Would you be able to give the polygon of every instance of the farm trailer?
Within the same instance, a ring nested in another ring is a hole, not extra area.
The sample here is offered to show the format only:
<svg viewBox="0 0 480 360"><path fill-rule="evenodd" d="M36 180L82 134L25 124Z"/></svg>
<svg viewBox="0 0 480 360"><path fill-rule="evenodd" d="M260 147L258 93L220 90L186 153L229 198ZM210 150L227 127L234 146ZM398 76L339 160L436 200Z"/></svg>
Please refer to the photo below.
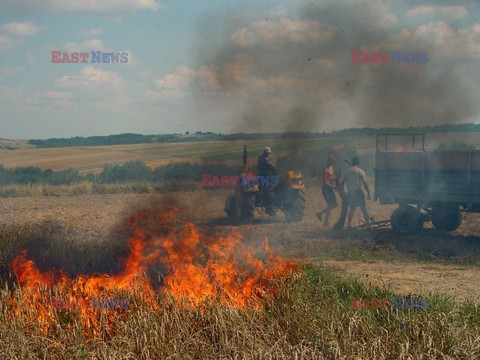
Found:
<svg viewBox="0 0 480 360"><path fill-rule="evenodd" d="M394 147L389 143L392 136L408 136L404 134L377 134L376 143L375 190L375 199L382 204L398 204L399 206L393 213L390 220L392 229L397 232L405 234L418 233L423 227L424 222L431 221L435 228L447 231L453 231L459 227L462 220L461 211L468 212L480 212L480 151L466 150L425 151L425 134L407 134L411 139L411 146L408 151L405 146Z"/></svg>

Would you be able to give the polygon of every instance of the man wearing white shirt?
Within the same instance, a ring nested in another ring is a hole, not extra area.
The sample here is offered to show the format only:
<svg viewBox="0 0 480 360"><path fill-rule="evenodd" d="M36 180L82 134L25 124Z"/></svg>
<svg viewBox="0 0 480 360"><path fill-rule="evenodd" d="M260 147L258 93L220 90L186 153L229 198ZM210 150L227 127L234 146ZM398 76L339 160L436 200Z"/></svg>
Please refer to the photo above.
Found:
<svg viewBox="0 0 480 360"><path fill-rule="evenodd" d="M359 166L359 159L356 157L352 159L352 166L343 175L341 183L342 187L345 183L347 186L347 196L349 207L349 211L347 221L348 228L350 228L353 215L356 208L360 207L366 223L367 225L369 222L369 216L366 207L365 196L361 188L362 183L367 193L367 199L370 200L371 198L370 190L367 182L365 172Z"/></svg>

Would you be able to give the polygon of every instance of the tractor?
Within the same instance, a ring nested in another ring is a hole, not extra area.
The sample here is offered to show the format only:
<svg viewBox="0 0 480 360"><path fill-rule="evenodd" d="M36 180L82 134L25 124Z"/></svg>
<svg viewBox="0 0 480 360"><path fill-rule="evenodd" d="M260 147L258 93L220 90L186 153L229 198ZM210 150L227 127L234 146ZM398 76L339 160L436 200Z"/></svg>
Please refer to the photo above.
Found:
<svg viewBox="0 0 480 360"><path fill-rule="evenodd" d="M302 220L305 206L304 181L301 173L293 171L286 171L279 174L277 184L271 186L271 199L274 210L281 210L285 215L285 219L290 222L297 222ZM253 219L255 208L260 213L265 213L264 197L259 184L239 184L235 188L235 192L227 197L225 203L225 211L231 221L236 223L243 222L248 222ZM247 150L245 144L243 154L243 165L240 171L241 178L256 176L255 172L251 169L247 169Z"/></svg>

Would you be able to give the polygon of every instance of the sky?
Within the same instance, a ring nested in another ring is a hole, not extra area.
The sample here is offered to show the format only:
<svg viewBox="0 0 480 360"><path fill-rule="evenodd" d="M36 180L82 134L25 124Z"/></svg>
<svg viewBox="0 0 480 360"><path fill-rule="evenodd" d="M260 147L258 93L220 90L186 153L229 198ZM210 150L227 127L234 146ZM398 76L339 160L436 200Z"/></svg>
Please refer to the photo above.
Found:
<svg viewBox="0 0 480 360"><path fill-rule="evenodd" d="M16 139L105 135L129 132L151 134L208 131L225 133L240 132L323 131L362 126L409 126L480 121L480 1L368 0L286 0L282 1L158 0L0 0L0 138ZM87 63L52 63L52 50L67 53L94 51L128 53L128 63L91 63L91 54ZM396 51L427 54L427 63L352 63L352 51L370 54Z"/></svg>

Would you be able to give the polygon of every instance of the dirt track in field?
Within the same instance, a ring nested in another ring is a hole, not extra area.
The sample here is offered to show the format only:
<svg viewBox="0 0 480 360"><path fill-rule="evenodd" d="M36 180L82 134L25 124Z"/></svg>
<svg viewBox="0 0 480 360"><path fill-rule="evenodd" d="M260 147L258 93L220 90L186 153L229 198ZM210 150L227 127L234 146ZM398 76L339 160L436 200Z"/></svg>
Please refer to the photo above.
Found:
<svg viewBox="0 0 480 360"><path fill-rule="evenodd" d="M335 232L320 225L314 214L324 204L319 188L307 188L306 216L299 223L286 223L280 213L274 218L259 214L253 224L236 227L248 237L260 240L268 235L273 251L284 256L320 263L337 271L354 273L365 280L400 292L427 295L439 292L455 298L471 298L480 303L480 266L442 264L453 260L474 262L480 260L480 216L468 213L462 226L454 233L443 233L430 228L415 236L400 236L391 232L388 228L368 231L355 230ZM232 189L204 190L189 193L159 194L86 195L69 197L9 198L0 200L0 223L31 223L41 226L46 223L56 231L61 232L65 239L81 242L123 241L113 235L127 217L154 201L160 201L168 196L175 199L181 206L185 218L195 223L200 229L228 233L232 229L223 212L224 198ZM389 217L394 207L383 207L369 201L370 214L377 219L385 219ZM332 215L332 221L338 217L337 208ZM357 213L354 224L360 219Z"/></svg>

